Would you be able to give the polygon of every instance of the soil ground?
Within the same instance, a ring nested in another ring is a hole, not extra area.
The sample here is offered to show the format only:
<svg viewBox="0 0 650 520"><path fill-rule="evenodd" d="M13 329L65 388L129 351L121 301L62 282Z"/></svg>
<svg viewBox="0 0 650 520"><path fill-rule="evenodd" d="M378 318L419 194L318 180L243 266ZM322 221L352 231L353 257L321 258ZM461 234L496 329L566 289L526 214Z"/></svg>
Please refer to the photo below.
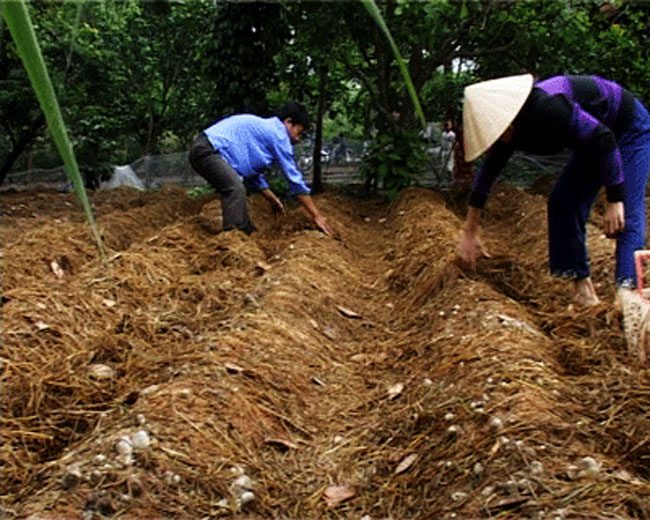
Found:
<svg viewBox="0 0 650 520"><path fill-rule="evenodd" d="M549 279L546 265L545 198L517 189L500 186L490 201L483 232L492 258L482 260L474 273L459 268L454 257L463 212L462 195L411 188L390 204L330 191L316 201L341 234L339 241L324 236L294 207L283 220L273 216L263 200L250 198L257 233L220 232L218 201L211 197L190 200L178 187L143 193L123 189L90 195L109 255L105 263L99 259L73 195L50 193L4 193L0 196L3 270L2 327L1 509L3 518L280 518L285 519L572 518L650 518L650 373L626 348L611 281L613 246L593 225L588 231L594 278L604 303L587 311L572 308L567 283Z"/></svg>

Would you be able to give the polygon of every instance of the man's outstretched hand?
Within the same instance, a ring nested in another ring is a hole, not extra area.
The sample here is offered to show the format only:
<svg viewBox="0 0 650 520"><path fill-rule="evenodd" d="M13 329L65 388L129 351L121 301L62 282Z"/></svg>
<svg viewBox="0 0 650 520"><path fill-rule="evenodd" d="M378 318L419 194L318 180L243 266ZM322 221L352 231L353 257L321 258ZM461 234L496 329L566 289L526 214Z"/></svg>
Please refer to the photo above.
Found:
<svg viewBox="0 0 650 520"><path fill-rule="evenodd" d="M327 235L335 238L339 238L338 232L329 223L325 217L321 215L317 215L314 219L314 222L318 228L320 230Z"/></svg>

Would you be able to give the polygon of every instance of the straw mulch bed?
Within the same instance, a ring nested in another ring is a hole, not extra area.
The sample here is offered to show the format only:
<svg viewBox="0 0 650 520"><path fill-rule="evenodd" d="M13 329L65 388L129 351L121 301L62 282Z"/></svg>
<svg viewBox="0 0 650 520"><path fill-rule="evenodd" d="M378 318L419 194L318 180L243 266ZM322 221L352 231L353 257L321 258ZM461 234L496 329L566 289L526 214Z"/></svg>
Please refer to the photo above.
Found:
<svg viewBox="0 0 650 520"><path fill-rule="evenodd" d="M390 206L329 193L316 201L340 232L340 241L324 237L294 207L284 220L273 216L263 200L251 198L257 234L219 233L218 200L188 200L180 191L132 195L97 194L92 197L111 255L107 266L97 260L83 221L57 204L42 204L43 195L10 199L20 212L3 215L3 290L2 417L0 424L3 516L22 518L298 518L646 518L650 517L649 372L625 349L619 312L608 302L586 312L571 308L566 286L546 275L545 205L544 198L505 188L495 194L485 215L485 239L493 258L482 260L474 273L455 264L455 247L461 224L456 205L427 190L408 190ZM590 237L594 274L605 301L612 301L611 270L612 245L592 227ZM35 218L28 208L32 200L40 201Z"/></svg>

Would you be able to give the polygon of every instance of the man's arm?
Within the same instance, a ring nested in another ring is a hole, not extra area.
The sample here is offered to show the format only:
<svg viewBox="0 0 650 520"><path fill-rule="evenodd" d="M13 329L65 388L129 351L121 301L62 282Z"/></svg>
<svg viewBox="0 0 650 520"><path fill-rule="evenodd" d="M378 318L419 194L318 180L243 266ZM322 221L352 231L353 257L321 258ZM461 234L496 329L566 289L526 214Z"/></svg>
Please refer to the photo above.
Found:
<svg viewBox="0 0 650 520"><path fill-rule="evenodd" d="M280 212L284 215L286 215L286 210L283 204L277 196L268 188L261 190L261 194L271 203L272 207Z"/></svg>
<svg viewBox="0 0 650 520"><path fill-rule="evenodd" d="M300 194L295 196L319 229L329 236L336 236L336 232L333 227L329 224L327 220L320 212L315 205L311 196L307 194Z"/></svg>

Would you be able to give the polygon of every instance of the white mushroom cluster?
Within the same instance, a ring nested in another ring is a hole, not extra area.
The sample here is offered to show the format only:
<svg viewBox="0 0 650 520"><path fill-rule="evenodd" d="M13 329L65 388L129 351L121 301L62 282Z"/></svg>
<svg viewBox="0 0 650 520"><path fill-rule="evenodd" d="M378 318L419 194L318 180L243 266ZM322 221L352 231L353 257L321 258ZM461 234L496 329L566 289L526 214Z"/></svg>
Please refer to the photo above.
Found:
<svg viewBox="0 0 650 520"><path fill-rule="evenodd" d="M124 466L129 466L133 465L133 453L146 451L150 447L151 441L148 433L145 429L141 429L129 435L124 435L119 438L115 444L115 450L118 454L117 461Z"/></svg>
<svg viewBox="0 0 650 520"><path fill-rule="evenodd" d="M489 425L492 431L497 432L501 431L503 428L503 422L501 418L495 415L496 416L492 416L489 420Z"/></svg>
<svg viewBox="0 0 650 520"><path fill-rule="evenodd" d="M230 469L235 478L230 487L234 502L234 509L239 510L245 505L255 500L254 488L256 484L246 473L244 469L239 466L235 466ZM227 498L223 498L218 502L219 507L226 509L230 509L231 503Z"/></svg>
<svg viewBox="0 0 650 520"><path fill-rule="evenodd" d="M141 428L131 433L122 432L119 436L109 442L112 449L107 453L97 453L89 460L76 462L67 466L63 473L61 483L62 487L67 490L73 489L82 481L88 482L93 486L99 486L113 471L131 467L135 464L134 453L147 451L156 440L150 437L149 428L144 417L140 414L136 419ZM125 501L126 497L121 497L120 501Z"/></svg>
<svg viewBox="0 0 650 520"><path fill-rule="evenodd" d="M601 472L601 464L592 457L587 456L578 460L576 464L569 465L567 469L567 476L572 480L587 478L597 478Z"/></svg>
<svg viewBox="0 0 650 520"><path fill-rule="evenodd" d="M173 472L169 470L165 472L163 476L163 480L166 484L171 485L176 485L180 484L182 479L181 479L180 475L176 474Z"/></svg>

